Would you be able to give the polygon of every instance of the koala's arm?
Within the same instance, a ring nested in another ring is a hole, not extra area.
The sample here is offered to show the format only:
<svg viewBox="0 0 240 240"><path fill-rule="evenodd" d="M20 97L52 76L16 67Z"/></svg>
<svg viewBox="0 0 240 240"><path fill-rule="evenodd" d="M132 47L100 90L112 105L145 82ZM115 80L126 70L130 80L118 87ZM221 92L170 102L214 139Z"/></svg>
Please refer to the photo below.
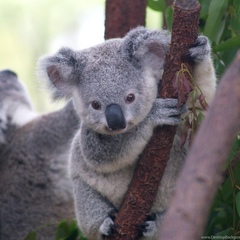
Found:
<svg viewBox="0 0 240 240"><path fill-rule="evenodd" d="M152 125L153 128L158 126L165 125L177 125L181 120L179 117L180 114L184 113L188 110L187 109L184 105L179 108L176 107L178 103L178 99L165 99L157 98L153 104L152 108L146 119L147 123Z"/></svg>
<svg viewBox="0 0 240 240"><path fill-rule="evenodd" d="M101 227L105 219L108 219L108 214L115 209L107 200L96 191L84 182L83 182L81 178L73 179L74 192L75 200L75 206L76 216L81 229L86 236L88 236L88 240L98 240L102 239L102 233L108 234L103 231L108 231L109 229L105 230L103 226Z"/></svg>
<svg viewBox="0 0 240 240"><path fill-rule="evenodd" d="M217 80L211 56L211 48L210 44L208 40L205 36L199 36L196 41L195 45L191 48L190 47L189 54L192 59L193 59L195 64L193 70L193 76L196 82L196 83L201 90L206 99L207 103L210 104L212 100L215 93L216 85L216 80ZM188 99L188 103L187 103L189 106L189 102L192 99ZM199 103L198 106L200 109L202 108Z"/></svg>

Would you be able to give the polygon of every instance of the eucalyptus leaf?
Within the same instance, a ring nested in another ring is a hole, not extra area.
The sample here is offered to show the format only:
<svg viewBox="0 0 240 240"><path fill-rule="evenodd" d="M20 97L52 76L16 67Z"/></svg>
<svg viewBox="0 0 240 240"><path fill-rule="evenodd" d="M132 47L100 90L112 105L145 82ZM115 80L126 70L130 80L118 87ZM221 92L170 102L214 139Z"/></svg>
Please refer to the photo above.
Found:
<svg viewBox="0 0 240 240"><path fill-rule="evenodd" d="M238 46L236 47L240 47L240 34L236 36L227 40L226 41L219 44L214 47L213 46L213 51L216 52L218 52L228 50L232 48Z"/></svg>
<svg viewBox="0 0 240 240"><path fill-rule="evenodd" d="M35 231L31 232L23 239L26 240L37 240L37 235Z"/></svg>
<svg viewBox="0 0 240 240"><path fill-rule="evenodd" d="M170 6L166 9L165 13L165 17L168 29L171 31L172 30L173 16L173 10L172 6Z"/></svg>
<svg viewBox="0 0 240 240"><path fill-rule="evenodd" d="M163 12L165 9L166 8L165 1L161 0L148 0L147 4L149 5L147 6L156 11Z"/></svg>
<svg viewBox="0 0 240 240"><path fill-rule="evenodd" d="M229 228L227 229L217 233L216 236L233 236L234 232L232 228Z"/></svg>
<svg viewBox="0 0 240 240"><path fill-rule="evenodd" d="M207 0L199 0L200 6L201 4L200 18L206 19L208 15L208 12L211 1Z"/></svg>
<svg viewBox="0 0 240 240"><path fill-rule="evenodd" d="M228 166L232 161L237 153L240 149L240 139L238 139L238 136L234 141L231 148L230 154L229 154L227 162L226 161L224 169L227 169Z"/></svg>
<svg viewBox="0 0 240 240"><path fill-rule="evenodd" d="M56 239L60 239L65 238L69 235L70 231L70 226L68 222L66 221L62 221L58 226L56 233Z"/></svg>
<svg viewBox="0 0 240 240"><path fill-rule="evenodd" d="M236 34L240 34L240 1L238 0L234 0L233 5L232 7L231 5L230 12L230 17L231 15L230 24L230 29Z"/></svg>
<svg viewBox="0 0 240 240"><path fill-rule="evenodd" d="M240 218L240 192L238 192L236 196L236 206L238 215Z"/></svg>
<svg viewBox="0 0 240 240"><path fill-rule="evenodd" d="M78 228L77 223L75 220L69 222L64 220L65 221L60 222L60 223L56 232L55 237L56 240L87 240L83 234L82 234Z"/></svg>
<svg viewBox="0 0 240 240"><path fill-rule="evenodd" d="M225 15L226 17L226 12L228 5L228 0L212 0L209 7L209 12L208 16L204 30L204 35L205 35L211 39L214 42L218 43L219 39L219 35L221 35L225 27L225 22L226 20Z"/></svg>

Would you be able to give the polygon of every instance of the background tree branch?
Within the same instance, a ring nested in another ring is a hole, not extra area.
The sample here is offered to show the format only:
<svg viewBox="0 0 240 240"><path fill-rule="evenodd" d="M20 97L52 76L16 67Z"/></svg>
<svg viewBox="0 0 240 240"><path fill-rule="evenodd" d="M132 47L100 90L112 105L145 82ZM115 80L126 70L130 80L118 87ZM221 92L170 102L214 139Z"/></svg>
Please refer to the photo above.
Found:
<svg viewBox="0 0 240 240"><path fill-rule="evenodd" d="M186 161L185 166L177 182L174 195L162 227L161 234L159 239L164 240L200 239L200 236L203 234L209 211L218 186L222 179L224 166L231 148L232 143L240 128L240 53L239 51L235 60L224 75L219 85L214 99L194 141L188 157ZM174 228L172 225L174 222Z"/></svg>
<svg viewBox="0 0 240 240"><path fill-rule="evenodd" d="M106 9L105 32L105 39L122 37L131 29L140 25L144 26L145 24L146 8L147 4L147 0L133 0L129 1L117 0L106 0Z"/></svg>
<svg viewBox="0 0 240 240"><path fill-rule="evenodd" d="M158 187L161 180L170 155L172 144L176 131L176 127L163 126L165 127L156 128L153 136L144 151L141 155L131 183L122 205L116 217L115 222L117 227L115 235L106 239L123 240L132 240L137 238L139 234L139 227L146 219L146 217L149 213L157 192ZM179 71L183 62L191 69L191 65L183 59L189 48L195 41L198 35L198 18L200 10L200 6L197 0L176 0L174 6L174 16L172 32L172 37L170 50L166 58L166 62L162 82L162 87L159 92L161 97L175 97L173 86L173 81L175 80L176 72Z"/></svg>

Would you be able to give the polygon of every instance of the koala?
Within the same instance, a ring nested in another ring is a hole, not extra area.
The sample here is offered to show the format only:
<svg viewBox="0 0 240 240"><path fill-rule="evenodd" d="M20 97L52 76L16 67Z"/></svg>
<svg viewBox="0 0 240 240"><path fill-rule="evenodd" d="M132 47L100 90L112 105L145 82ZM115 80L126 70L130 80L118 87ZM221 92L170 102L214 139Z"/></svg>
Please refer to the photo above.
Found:
<svg viewBox="0 0 240 240"><path fill-rule="evenodd" d="M29 96L24 88L19 82L15 73L9 70L0 71L0 150L8 142L13 131L17 126L21 126L35 118L38 114L32 110L32 106L30 102Z"/></svg>
<svg viewBox="0 0 240 240"><path fill-rule="evenodd" d="M55 230L60 220L74 218L74 204L72 194L72 185L67 173L67 162L70 149L70 144L77 131L79 122L71 100L63 109L54 112L42 115L36 113L32 108L30 100L26 92L15 73L9 70L0 71L0 240L22 240L32 231L37 231L37 240L51 240L55 239Z"/></svg>
<svg viewBox="0 0 240 240"><path fill-rule="evenodd" d="M139 27L130 31L125 37L107 40L103 43L85 50L77 51L68 48L64 48L54 55L40 58L38 66L41 78L45 80L51 90L54 99L62 98L73 99L74 105L80 120L80 127L72 143L69 164L69 169L74 191L75 209L78 225L89 240L102 239L112 233L114 226L112 213L117 212L122 203L132 177L139 156L151 137L155 127L165 125L177 125L180 121L178 115L187 111L185 106L177 108L177 99L165 99L157 98L157 91L162 76L166 53L169 47L170 39L170 33L166 31L157 31L149 30L143 27ZM187 148L180 148L179 134L177 134L172 149L170 158L158 191L157 196L151 210L155 218L146 220L141 227L142 233L142 239L157 239L157 231L161 223L162 213L166 208L179 171L187 153ZM199 36L195 44L189 51L188 58L195 62L194 77L205 95L208 102L210 102L215 91L216 79L211 56L210 46L207 37Z"/></svg>

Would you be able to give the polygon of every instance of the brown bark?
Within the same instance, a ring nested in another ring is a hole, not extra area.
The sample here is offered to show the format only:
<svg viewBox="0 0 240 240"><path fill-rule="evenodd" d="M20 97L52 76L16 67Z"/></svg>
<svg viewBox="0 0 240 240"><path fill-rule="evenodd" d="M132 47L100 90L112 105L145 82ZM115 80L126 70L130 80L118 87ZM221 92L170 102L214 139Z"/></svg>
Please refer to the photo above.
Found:
<svg viewBox="0 0 240 240"><path fill-rule="evenodd" d="M105 39L113 38L122 37L131 29L140 25L145 26L145 22L146 10L147 0L106 0L106 9L105 32Z"/></svg>
<svg viewBox="0 0 240 240"><path fill-rule="evenodd" d="M156 128L153 136L144 151L140 157L138 165L136 169L131 183L122 205L116 217L115 222L117 227L115 235L106 239L123 240L130 240L137 239L139 232L139 227L146 219L147 214L149 213L157 192L158 187L163 175L164 170L168 161L173 140L176 131L175 127L165 126L160 128ZM200 7L197 0L191 0L187 1L179 0L175 2L174 13L174 18L172 40L169 53L166 59L166 63L160 95L163 97L174 97L173 82L176 73L180 68L183 58L189 48L195 41L198 35L198 18L200 10Z"/></svg>
<svg viewBox="0 0 240 240"><path fill-rule="evenodd" d="M240 64L240 51L235 60L224 75L219 85L214 99L209 109L206 117L202 124L194 141L184 168L179 178L176 186L174 195L165 219L163 223L161 234L159 239L164 240L200 239L206 223L210 207L223 174L223 166L226 161L231 148L231 145L240 128Z"/></svg>

